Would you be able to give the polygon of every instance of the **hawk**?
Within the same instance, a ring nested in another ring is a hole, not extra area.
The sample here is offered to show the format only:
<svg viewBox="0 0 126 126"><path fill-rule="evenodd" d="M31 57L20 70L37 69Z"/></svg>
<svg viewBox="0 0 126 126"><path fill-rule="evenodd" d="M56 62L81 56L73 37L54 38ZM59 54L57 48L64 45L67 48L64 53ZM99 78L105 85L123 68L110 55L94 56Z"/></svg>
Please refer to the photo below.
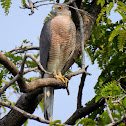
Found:
<svg viewBox="0 0 126 126"><path fill-rule="evenodd" d="M44 69L45 69L50 72L52 72L57 76L54 76L56 78L60 78L63 82L67 81L64 79L66 78L62 76L61 72L64 67L70 59L72 56L75 49L76 35L76 29L75 25L72 20L71 17L68 7L64 4L56 4L52 6L52 17L45 22L41 32L40 39L40 61ZM54 90L54 88L52 87L45 87L44 90L44 115L45 119L52 121L53 109ZM51 75L47 74L43 72L41 74L42 77L47 78L54 77Z"/></svg>

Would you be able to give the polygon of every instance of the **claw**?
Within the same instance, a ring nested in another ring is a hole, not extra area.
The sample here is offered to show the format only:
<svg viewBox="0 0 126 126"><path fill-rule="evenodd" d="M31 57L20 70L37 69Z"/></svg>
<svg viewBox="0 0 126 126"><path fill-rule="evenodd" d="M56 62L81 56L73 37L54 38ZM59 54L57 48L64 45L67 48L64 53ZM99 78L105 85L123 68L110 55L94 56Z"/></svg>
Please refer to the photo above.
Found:
<svg viewBox="0 0 126 126"><path fill-rule="evenodd" d="M68 85L69 80L60 73L58 73L58 74L54 76L54 77L62 80L65 85L66 83L66 88Z"/></svg>
<svg viewBox="0 0 126 126"><path fill-rule="evenodd" d="M59 73L53 77L56 77L54 78L61 79L66 86L67 92L69 96L68 84L69 80L60 73Z"/></svg>

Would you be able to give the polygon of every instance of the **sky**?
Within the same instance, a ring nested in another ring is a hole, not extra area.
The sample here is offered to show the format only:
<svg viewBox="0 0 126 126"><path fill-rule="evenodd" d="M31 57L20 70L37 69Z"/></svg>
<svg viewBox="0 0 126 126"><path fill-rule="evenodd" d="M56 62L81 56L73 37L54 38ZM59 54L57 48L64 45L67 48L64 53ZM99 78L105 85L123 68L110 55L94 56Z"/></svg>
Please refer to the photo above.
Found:
<svg viewBox="0 0 126 126"><path fill-rule="evenodd" d="M10 51L16 47L20 46L23 40L27 39L28 40L33 43L34 46L39 46L38 36L40 36L40 34L43 24L45 18L51 10L52 5L42 6L38 8L38 10L35 9L35 13L33 15L29 16L30 10L25 9L21 9L18 7L22 5L21 4L20 0L18 1L14 0L16 1L12 1L12 3L9 14L8 16L5 16L4 11L0 4L0 50ZM62 123L66 121L73 113L76 109L78 88L80 81L80 79L81 75L77 75L76 77L72 77L72 78L69 82L69 88L70 94L68 97L66 90L62 89L57 90L55 91L54 100L54 107L53 120L62 120ZM100 75L101 71L98 67L96 61L94 65L92 65L90 59L86 53L85 59L85 62L86 66L89 65L88 72L93 73L90 77L89 74L86 78L85 85L83 91L82 103L83 105L90 100L95 96L94 87L97 81L98 76ZM120 19L121 17L112 11L110 17L112 20L114 22ZM43 118L43 114L40 108L37 108L34 114ZM34 126L40 126L40 122L39 124L38 122L33 120L29 120L29 122L27 126L31 126L34 122ZM19 96L15 95L11 95L9 99L11 101L15 101L17 100ZM76 71L79 70L79 69L75 63L72 67L72 71ZM33 76L39 76L38 74L36 75L33 73L32 77ZM5 114L1 115L4 116Z"/></svg>

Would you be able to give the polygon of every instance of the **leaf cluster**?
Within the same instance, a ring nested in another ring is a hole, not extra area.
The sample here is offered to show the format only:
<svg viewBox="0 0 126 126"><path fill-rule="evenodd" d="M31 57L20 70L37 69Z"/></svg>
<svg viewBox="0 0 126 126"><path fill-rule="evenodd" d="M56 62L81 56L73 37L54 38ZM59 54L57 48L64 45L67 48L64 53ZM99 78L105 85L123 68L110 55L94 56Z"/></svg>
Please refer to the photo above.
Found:
<svg viewBox="0 0 126 126"><path fill-rule="evenodd" d="M8 15L9 11L9 7L10 8L12 3L11 0L0 0L2 8L5 10L5 14Z"/></svg>

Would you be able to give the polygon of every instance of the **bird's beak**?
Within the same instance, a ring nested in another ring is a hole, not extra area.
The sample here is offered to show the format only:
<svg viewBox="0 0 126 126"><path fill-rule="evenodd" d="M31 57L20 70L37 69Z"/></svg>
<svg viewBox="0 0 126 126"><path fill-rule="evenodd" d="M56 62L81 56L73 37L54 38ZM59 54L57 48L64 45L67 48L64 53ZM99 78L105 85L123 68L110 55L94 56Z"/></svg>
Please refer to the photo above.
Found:
<svg viewBox="0 0 126 126"><path fill-rule="evenodd" d="M56 14L55 7L54 9L53 7L51 12L53 15Z"/></svg>

